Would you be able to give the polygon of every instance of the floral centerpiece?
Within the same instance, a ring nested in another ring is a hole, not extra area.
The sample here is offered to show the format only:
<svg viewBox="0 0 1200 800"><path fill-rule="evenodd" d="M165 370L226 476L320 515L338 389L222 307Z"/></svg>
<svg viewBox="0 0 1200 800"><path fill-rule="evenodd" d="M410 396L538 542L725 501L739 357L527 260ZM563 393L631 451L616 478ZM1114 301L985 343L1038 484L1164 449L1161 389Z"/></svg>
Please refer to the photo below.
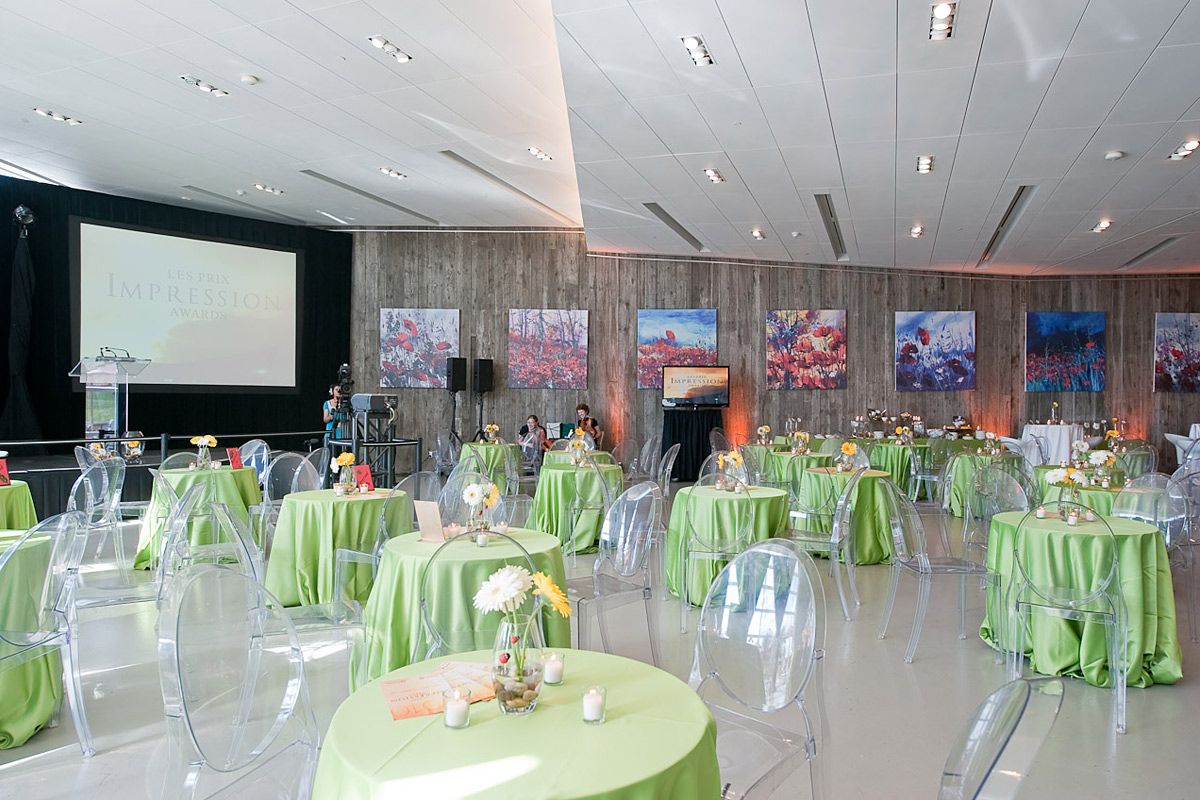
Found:
<svg viewBox="0 0 1200 800"><path fill-rule="evenodd" d="M911 428L907 426L896 426L894 430L896 436L901 444L911 445L913 442L913 436Z"/></svg>
<svg viewBox="0 0 1200 800"><path fill-rule="evenodd" d="M567 447L570 457L570 464L577 466L584 463L588 449L586 441L581 437L572 437L568 442Z"/></svg>
<svg viewBox="0 0 1200 800"><path fill-rule="evenodd" d="M838 472L851 471L855 468L853 460L857 452L857 445L852 442L844 442L841 447L841 456L837 459L836 468Z"/></svg>
<svg viewBox="0 0 1200 800"><path fill-rule="evenodd" d="M484 432L488 441L493 443L497 441L498 432L500 431L498 424L490 423L484 427Z"/></svg>
<svg viewBox="0 0 1200 800"><path fill-rule="evenodd" d="M1089 444L1084 440L1078 440L1072 443L1071 447L1073 454L1073 464L1077 469L1081 469L1086 465L1087 454L1090 449Z"/></svg>
<svg viewBox="0 0 1200 800"><path fill-rule="evenodd" d="M144 452L144 446L142 440L130 440L123 443L123 447L125 458L130 461L139 461Z"/></svg>
<svg viewBox="0 0 1200 800"><path fill-rule="evenodd" d="M198 458L196 464L197 468L210 468L212 465L209 449L217 445L217 440L211 435L206 434L192 437L189 443L198 448Z"/></svg>
<svg viewBox="0 0 1200 800"><path fill-rule="evenodd" d="M1050 417L1048 421L1049 424L1057 424L1059 420L1058 417L1058 413L1059 403L1056 401L1052 402L1051 413Z"/></svg>
<svg viewBox="0 0 1200 800"><path fill-rule="evenodd" d="M351 451L345 451L330 460L330 471L339 476L334 488L343 494L347 489L354 489L354 472L355 456Z"/></svg>
<svg viewBox="0 0 1200 800"><path fill-rule="evenodd" d="M983 447L977 448L978 454L994 457L999 457L1003 449L1002 444L996 436L994 432L988 431L985 435Z"/></svg>
<svg viewBox="0 0 1200 800"><path fill-rule="evenodd" d="M791 452L796 455L809 453L810 437L810 433L803 431L795 431L790 436Z"/></svg>
<svg viewBox="0 0 1200 800"><path fill-rule="evenodd" d="M484 613L503 613L494 646L493 669L493 685L502 713L518 715L530 713L535 709L543 678L543 665L541 632L533 616L519 613L530 591L545 598L562 617L570 617L571 609L565 594L547 574L540 572L532 575L522 566L507 565L497 570L485 580L473 598L473 607Z"/></svg>
<svg viewBox="0 0 1200 800"><path fill-rule="evenodd" d="M489 520L485 518L485 511L492 509L498 504L500 496L499 489L495 483L471 483L463 489L462 496L463 501L470 509L470 521L468 525L468 530L485 531L489 529Z"/></svg>
<svg viewBox="0 0 1200 800"><path fill-rule="evenodd" d="M762 425L757 428L757 432L759 444L766 445L771 443L770 437L771 429L769 425Z"/></svg>
<svg viewBox="0 0 1200 800"><path fill-rule="evenodd" d="M721 452L717 456L717 464L719 472L716 485L717 488L736 492L739 484L744 487L748 477L746 473L743 455L736 451Z"/></svg>
<svg viewBox="0 0 1200 800"><path fill-rule="evenodd" d="M1098 449L1089 453L1088 462L1094 469L1091 481L1092 485L1098 485L1108 488L1112 477L1112 468L1116 460L1116 456L1112 451Z"/></svg>
<svg viewBox="0 0 1200 800"><path fill-rule="evenodd" d="M1045 479L1048 486L1059 488L1060 492L1059 497L1061 501L1063 490L1070 490L1071 496L1075 496L1081 488L1086 488L1089 484L1089 479L1081 470L1068 467L1061 467L1047 471ZM1065 521L1067 513L1066 508L1060 508L1060 517Z"/></svg>
<svg viewBox="0 0 1200 800"><path fill-rule="evenodd" d="M93 442L90 446L91 453L96 457L100 459L106 459L111 457L111 453L102 442Z"/></svg>

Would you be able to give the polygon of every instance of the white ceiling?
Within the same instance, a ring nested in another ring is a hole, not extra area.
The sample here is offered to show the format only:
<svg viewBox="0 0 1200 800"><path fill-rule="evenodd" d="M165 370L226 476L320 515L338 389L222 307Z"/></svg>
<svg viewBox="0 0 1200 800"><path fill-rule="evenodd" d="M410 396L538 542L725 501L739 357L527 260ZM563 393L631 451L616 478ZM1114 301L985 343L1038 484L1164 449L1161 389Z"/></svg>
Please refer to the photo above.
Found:
<svg viewBox="0 0 1200 800"><path fill-rule="evenodd" d="M0 0L0 158L73 187L273 219L281 215L306 224L333 224L318 209L357 224L379 225L554 226L579 223L580 213L562 85L548 0L355 0ZM546 211L439 154L451 149L551 209ZM316 172L428 217L429 221L303 174L303 169ZM380 34L414 57L407 65L398 63L366 40ZM178 76L190 74L232 93L221 99L186 85ZM74 127L32 113L36 105L85 121ZM386 165L410 176L402 182L378 172ZM555 158L539 162L526 150L537 145ZM283 189L281 197L255 190L255 182ZM254 87L240 82L247 73L261 79Z"/></svg>
<svg viewBox="0 0 1200 800"><path fill-rule="evenodd" d="M74 187L265 218L329 226L320 210L358 225L554 226L584 223L592 250L696 254L642 205L655 201L697 237L712 256L831 263L834 257L812 196L831 194L852 264L973 271L1018 185L1036 185L1033 199L992 263L992 273L1107 273L1170 236L1179 241L1132 271L1200 270L1200 155L1174 163L1165 157L1185 139L1200 137L1200 0L960 0L952 40L928 41L930 2L886 0L140 0L0 0L0 159ZM679 38L701 34L717 64L694 67ZM400 65L366 40L381 33L415 58ZM232 92L220 99L183 84L187 73ZM516 190L510 190L440 154L450 149ZM36 105L85 121L74 127L33 114ZM917 175L916 157L934 155L933 173ZM702 174L706 166L720 169L727 181L713 186ZM375 200L310 176L311 171L379 198ZM410 175L402 182L378 173L384 165ZM549 163L528 155L533 144L555 156ZM1101 217L1114 220L1107 234L1089 232ZM256 191L256 182L284 189L282 197ZM926 228L919 240L906 235L914 223ZM1128 154L1116 162L1102 157L1113 148Z"/></svg>
<svg viewBox="0 0 1200 800"><path fill-rule="evenodd" d="M1169 162L1166 156L1186 139L1200 138L1200 84L1193 79L1200 57L1200 0L960 0L950 41L928 40L931 3L897 0L553 0L588 245L593 249L661 253L696 253L642 205L656 201L717 256L830 263L835 260L813 196L831 194L852 264L973 271L1020 184L1037 186L1032 200L991 264L991 272L1055 274L1109 272L1172 235L1181 239L1133 272L1194 269L1200 261L1200 189L1199 157ZM716 65L695 67L680 38L700 34ZM926 176L915 172L919 155L934 155L936 169ZM714 186L702 172L717 168L727 180ZM1106 234L1089 231L1103 217L1114 222ZM1103 159L1109 149L1128 154L1118 162ZM926 231L918 240L907 234L916 223ZM754 227L766 233L761 243L750 237Z"/></svg>

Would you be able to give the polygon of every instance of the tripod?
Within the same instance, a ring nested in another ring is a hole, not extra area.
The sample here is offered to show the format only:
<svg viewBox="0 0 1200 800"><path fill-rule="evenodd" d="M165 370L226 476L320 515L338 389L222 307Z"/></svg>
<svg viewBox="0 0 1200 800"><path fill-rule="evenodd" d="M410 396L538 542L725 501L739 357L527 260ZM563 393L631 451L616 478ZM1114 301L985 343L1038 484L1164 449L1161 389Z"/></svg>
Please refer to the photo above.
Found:
<svg viewBox="0 0 1200 800"><path fill-rule="evenodd" d="M450 428L449 432L451 443L457 447L461 447L461 438L456 428L457 422L457 392L452 390L450 393L452 402Z"/></svg>
<svg viewBox="0 0 1200 800"><path fill-rule="evenodd" d="M478 426L477 430L472 438L472 441L483 441L487 439L483 429L483 415L484 393L479 391L477 400L478 422Z"/></svg>

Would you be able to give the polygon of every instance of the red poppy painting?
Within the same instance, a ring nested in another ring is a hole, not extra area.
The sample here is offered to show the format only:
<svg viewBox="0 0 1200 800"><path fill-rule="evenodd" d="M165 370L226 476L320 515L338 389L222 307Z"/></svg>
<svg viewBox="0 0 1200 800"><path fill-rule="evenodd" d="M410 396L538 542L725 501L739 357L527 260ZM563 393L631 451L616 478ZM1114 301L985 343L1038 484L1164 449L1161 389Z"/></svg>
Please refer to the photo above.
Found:
<svg viewBox="0 0 1200 800"><path fill-rule="evenodd" d="M459 340L459 309L380 308L380 386L407 388L446 388L447 358L458 356Z"/></svg>
<svg viewBox="0 0 1200 800"><path fill-rule="evenodd" d="M515 388L587 389L588 311L582 310L535 309L510 309L508 336L508 387Z"/></svg>
<svg viewBox="0 0 1200 800"><path fill-rule="evenodd" d="M976 388L975 311L895 312L896 362L896 391L903 392L972 390Z"/></svg>
<svg viewBox="0 0 1200 800"><path fill-rule="evenodd" d="M716 309L638 309L637 360L638 388L662 388L662 366L712 366L717 364Z"/></svg>
<svg viewBox="0 0 1200 800"><path fill-rule="evenodd" d="M767 315L766 347L767 355L767 389L846 389L846 310L771 310Z"/></svg>
<svg viewBox="0 0 1200 800"><path fill-rule="evenodd" d="M1028 312L1026 316L1026 392L1048 391L1091 392L1103 391L1105 387L1106 349L1106 316L1104 312Z"/></svg>

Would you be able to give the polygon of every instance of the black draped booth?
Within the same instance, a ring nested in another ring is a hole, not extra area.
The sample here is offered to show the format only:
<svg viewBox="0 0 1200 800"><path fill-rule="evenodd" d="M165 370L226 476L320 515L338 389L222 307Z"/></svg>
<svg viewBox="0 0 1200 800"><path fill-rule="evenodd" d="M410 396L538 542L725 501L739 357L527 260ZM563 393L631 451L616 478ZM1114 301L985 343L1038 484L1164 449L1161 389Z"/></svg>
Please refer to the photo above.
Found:
<svg viewBox="0 0 1200 800"><path fill-rule="evenodd" d="M722 409L664 409L662 447L664 452L676 442L681 445L674 467L673 478L682 481L693 481L697 478L701 464L710 451L709 440L709 433L713 428L722 427Z"/></svg>

